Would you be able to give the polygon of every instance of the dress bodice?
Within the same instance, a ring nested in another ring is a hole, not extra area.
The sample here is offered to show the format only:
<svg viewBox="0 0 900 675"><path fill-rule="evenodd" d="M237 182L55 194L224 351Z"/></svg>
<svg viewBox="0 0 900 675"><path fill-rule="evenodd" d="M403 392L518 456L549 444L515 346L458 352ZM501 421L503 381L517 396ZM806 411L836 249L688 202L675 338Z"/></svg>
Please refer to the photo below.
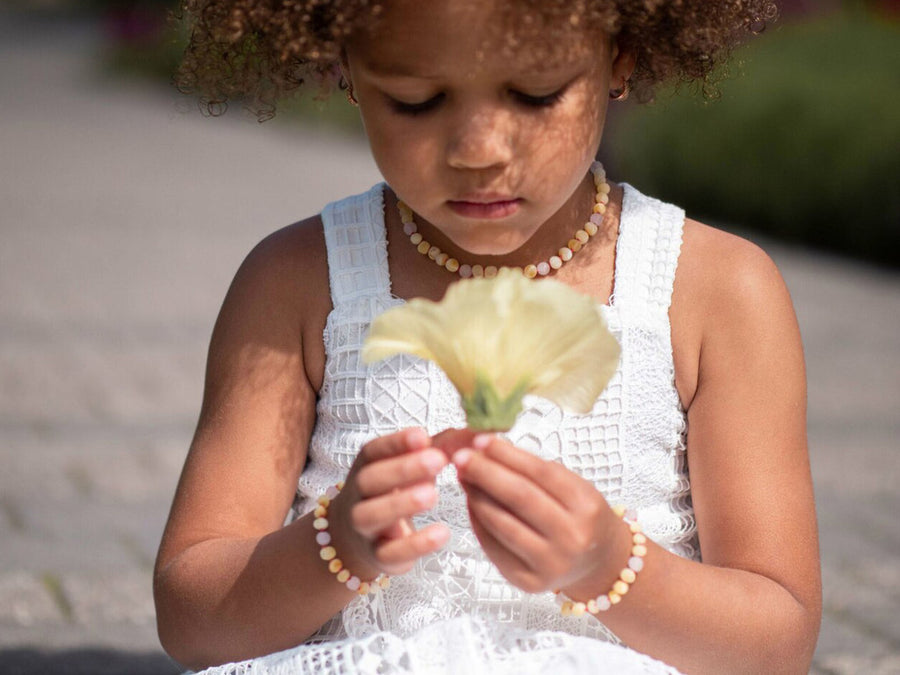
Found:
<svg viewBox="0 0 900 675"><path fill-rule="evenodd" d="M699 559L685 451L686 420L675 388L669 310L685 214L679 209L647 197L626 184L616 251L614 292L603 312L611 331L621 344L622 354L617 372L588 415L568 414L542 398L526 397L525 409L506 436L515 444L547 460L557 461L593 483L611 503L622 503L635 510L648 536L667 549L686 558ZM346 476L361 446L372 438L418 425L431 434L466 423L457 392L435 364L403 354L367 366L360 361L360 350L370 322L381 312L404 301L391 294L383 209L383 184L365 193L330 204L322 213L327 248L333 308L325 328L326 366L306 468L299 481L292 518L312 509L317 495ZM419 560L410 572L394 579L388 592L356 598L314 636L313 641L370 636L381 630L406 637L433 623L467 615L519 629L548 630L615 641L615 637L594 617L561 617L551 594L527 594L509 584L484 555L469 524L465 497L450 466L438 478L439 504L416 523L443 522L451 529L451 540L443 550Z"/></svg>

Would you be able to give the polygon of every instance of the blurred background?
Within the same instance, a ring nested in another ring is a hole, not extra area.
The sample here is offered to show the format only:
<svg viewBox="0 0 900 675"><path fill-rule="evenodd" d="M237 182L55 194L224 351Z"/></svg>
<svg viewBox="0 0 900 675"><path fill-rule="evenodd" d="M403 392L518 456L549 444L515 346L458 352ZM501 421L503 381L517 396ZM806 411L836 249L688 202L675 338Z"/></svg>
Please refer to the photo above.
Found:
<svg viewBox="0 0 900 675"><path fill-rule="evenodd" d="M379 180L354 112L343 100L295 102L262 126L234 105L224 118L204 118L194 101L176 94L168 82L184 44L185 30L167 19L175 3L164 0L6 0L0 7L0 673L176 673L156 641L150 578L155 551L200 405L206 345L219 304L242 257L263 235ZM900 2L784 1L781 20L739 51L712 102L688 90L660 92L653 106L616 105L601 150L611 176L688 208L693 216L760 242L779 264L793 295L804 335L810 379L809 428L822 540L825 616L813 673L900 673L900 459L900 34Z"/></svg>

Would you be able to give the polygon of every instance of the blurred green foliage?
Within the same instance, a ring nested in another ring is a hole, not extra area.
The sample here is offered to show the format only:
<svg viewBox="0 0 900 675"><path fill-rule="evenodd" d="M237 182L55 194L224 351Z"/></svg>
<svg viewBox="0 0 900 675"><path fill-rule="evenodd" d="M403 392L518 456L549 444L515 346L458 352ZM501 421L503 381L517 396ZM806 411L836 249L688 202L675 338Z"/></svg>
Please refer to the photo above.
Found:
<svg viewBox="0 0 900 675"><path fill-rule="evenodd" d="M632 107L607 138L617 172L644 191L685 206L693 216L754 229L785 239L800 242L897 267L900 261L900 25L861 9L826 15L809 22L782 25L739 51L735 75L720 84L721 97L707 103L679 92L662 95L655 105Z"/></svg>

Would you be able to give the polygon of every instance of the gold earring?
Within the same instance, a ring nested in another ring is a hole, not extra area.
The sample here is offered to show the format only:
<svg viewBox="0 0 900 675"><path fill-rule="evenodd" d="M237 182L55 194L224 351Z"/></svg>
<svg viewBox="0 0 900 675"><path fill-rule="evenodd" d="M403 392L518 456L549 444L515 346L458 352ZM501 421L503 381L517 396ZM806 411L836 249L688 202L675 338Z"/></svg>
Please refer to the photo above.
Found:
<svg viewBox="0 0 900 675"><path fill-rule="evenodd" d="M609 91L609 99L617 101L623 101L627 99L629 95L630 91L629 84L627 80L623 80L623 84L621 88Z"/></svg>

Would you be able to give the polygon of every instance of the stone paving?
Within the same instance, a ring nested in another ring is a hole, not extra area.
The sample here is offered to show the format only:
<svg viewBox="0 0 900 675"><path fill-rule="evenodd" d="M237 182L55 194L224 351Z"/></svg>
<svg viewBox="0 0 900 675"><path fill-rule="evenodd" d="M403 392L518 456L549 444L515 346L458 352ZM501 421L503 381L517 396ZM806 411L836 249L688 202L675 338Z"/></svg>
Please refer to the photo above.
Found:
<svg viewBox="0 0 900 675"><path fill-rule="evenodd" d="M0 13L0 673L178 673L156 641L150 579L153 557L199 406L207 341L218 306L237 265L261 235L319 209L332 198L367 188L378 174L360 143L331 137L326 131L186 114L170 92L103 80L94 67L92 30L14 21ZM813 671L820 674L900 673L900 464L897 459L900 399L900 275L781 246L767 245L792 289L805 337L810 381L810 437L820 519L825 587L825 616Z"/></svg>

